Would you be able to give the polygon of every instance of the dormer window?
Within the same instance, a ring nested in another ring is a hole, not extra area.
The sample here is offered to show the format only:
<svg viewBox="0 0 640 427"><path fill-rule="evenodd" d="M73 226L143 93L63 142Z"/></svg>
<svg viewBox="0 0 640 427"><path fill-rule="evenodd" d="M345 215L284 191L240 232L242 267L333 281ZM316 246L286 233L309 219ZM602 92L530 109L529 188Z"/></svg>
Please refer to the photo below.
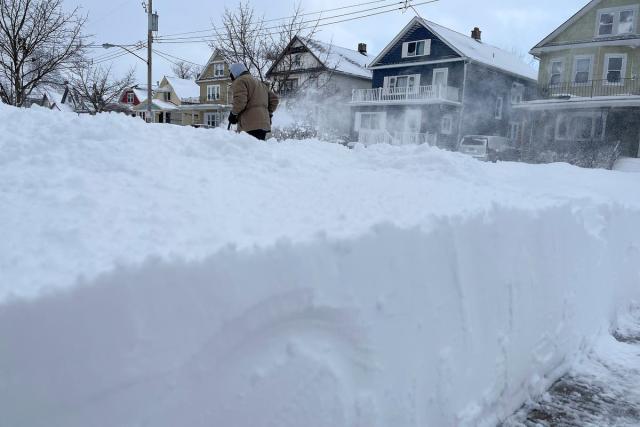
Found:
<svg viewBox="0 0 640 427"><path fill-rule="evenodd" d="M431 40L419 40L421 41L404 42L402 48L402 57L405 58L424 56L430 55L431 45Z"/></svg>
<svg viewBox="0 0 640 427"><path fill-rule="evenodd" d="M636 23L636 18L638 10L637 6L633 7L623 7L619 8L603 9L598 12L597 24L598 22L596 36L602 37L622 35L635 33Z"/></svg>

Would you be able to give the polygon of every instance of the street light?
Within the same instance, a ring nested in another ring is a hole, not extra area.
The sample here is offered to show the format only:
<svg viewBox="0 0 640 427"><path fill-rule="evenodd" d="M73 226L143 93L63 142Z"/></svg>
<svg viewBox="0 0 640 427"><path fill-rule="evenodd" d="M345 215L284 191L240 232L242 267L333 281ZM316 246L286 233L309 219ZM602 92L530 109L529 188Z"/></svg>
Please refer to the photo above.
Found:
<svg viewBox="0 0 640 427"><path fill-rule="evenodd" d="M145 59L140 56L133 51L124 46L109 43L105 43L101 46L105 49L109 49L115 47L120 48L133 55L147 64L148 72L147 105L147 113L146 122L151 122L152 116L152 110L151 106L152 98L152 83L151 74L152 76L151 63L150 58Z"/></svg>

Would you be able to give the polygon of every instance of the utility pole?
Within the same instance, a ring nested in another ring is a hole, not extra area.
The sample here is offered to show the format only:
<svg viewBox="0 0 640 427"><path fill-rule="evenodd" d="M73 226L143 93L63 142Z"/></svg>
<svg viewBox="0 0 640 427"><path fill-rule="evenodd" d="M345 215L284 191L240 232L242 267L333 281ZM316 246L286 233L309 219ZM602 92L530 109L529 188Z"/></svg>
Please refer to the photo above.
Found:
<svg viewBox="0 0 640 427"><path fill-rule="evenodd" d="M148 18L148 23L147 60L147 81L148 85L147 96L147 115L146 119L147 123L153 122L152 107L152 53L153 31L153 25L154 21L153 12L153 0L148 0L147 10Z"/></svg>

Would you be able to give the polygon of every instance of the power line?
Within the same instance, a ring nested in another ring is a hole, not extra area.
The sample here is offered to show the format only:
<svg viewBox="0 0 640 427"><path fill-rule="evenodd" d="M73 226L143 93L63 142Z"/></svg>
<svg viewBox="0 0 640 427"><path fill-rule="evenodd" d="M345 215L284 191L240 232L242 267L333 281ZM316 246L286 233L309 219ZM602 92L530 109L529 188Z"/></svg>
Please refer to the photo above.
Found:
<svg viewBox="0 0 640 427"><path fill-rule="evenodd" d="M326 22L299 28L301 30L310 29L343 23L389 13L399 10L405 10L407 6L400 6L390 10L385 10L360 16L353 17L330 22ZM217 38L198 38L194 37L195 41L188 37L188 40L181 40L177 39L171 40L158 40L157 43L166 44L181 44L204 43L210 43L216 41ZM429 0L414 4L402 1L401 4L409 4L409 7L414 7L434 3L440 0ZM269 33L258 33L261 35L266 36L277 35L279 32L273 32Z"/></svg>
<svg viewBox="0 0 640 427"><path fill-rule="evenodd" d="M162 54L172 58L176 60L180 61L194 65L201 67L202 67L202 64L199 64L182 58L175 56L163 51L155 50L154 48L154 52L158 54Z"/></svg>
<svg viewBox="0 0 640 427"><path fill-rule="evenodd" d="M263 23L281 21L295 18L299 17L323 14L323 13L363 6L367 5L391 1L389 0L374 0L369 2L358 3L340 7L312 12L301 13L297 15L288 16L288 17L275 18L267 20L262 21ZM193 34L206 33L211 33L217 31L223 30L223 28L210 27L206 29L186 32L169 34L159 36L159 38L168 38L176 36Z"/></svg>
<svg viewBox="0 0 640 427"><path fill-rule="evenodd" d="M312 28L323 21L369 12L375 10L393 8L389 10L389 12L401 9L406 9L409 1L401 0L403 1L395 1L390 4L350 12L311 20L302 21L296 24L304 26L313 23ZM175 37L171 38L167 37L162 37L158 38L158 42L199 39L205 38L203 36L193 36L189 37ZM277 30L281 30L281 25L258 29L260 34L264 31ZM212 37L216 37L218 34L211 34ZM403 5L400 7L395 7L399 5ZM438 0L431 0L436 1Z"/></svg>

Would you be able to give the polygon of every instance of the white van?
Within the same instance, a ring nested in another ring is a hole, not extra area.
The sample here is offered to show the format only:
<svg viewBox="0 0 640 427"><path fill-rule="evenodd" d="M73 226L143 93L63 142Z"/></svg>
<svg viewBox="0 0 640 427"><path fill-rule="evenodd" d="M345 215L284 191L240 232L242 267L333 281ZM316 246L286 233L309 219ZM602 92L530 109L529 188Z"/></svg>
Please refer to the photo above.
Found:
<svg viewBox="0 0 640 427"><path fill-rule="evenodd" d="M504 137L479 135L468 135L463 137L459 144L458 151L462 153L470 155L480 160L490 161L505 160L518 160L519 156L519 152L514 146L510 139Z"/></svg>

